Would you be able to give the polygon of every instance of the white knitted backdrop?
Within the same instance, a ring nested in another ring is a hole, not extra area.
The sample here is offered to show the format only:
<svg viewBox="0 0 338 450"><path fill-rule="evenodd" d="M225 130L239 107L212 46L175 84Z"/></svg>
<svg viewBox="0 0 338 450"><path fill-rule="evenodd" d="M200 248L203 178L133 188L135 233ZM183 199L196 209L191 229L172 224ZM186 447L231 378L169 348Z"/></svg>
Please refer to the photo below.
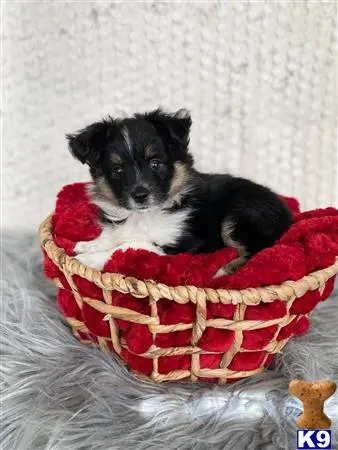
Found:
<svg viewBox="0 0 338 450"><path fill-rule="evenodd" d="M228 171L250 177L283 193L298 196L304 208L337 204L336 89L336 2L306 1L288 1L176 3L136 2L113 3L101 2L7 2L3 4L3 165L5 176L2 183L2 192L6 227L30 230L52 209L56 193L64 183L87 179L87 170L68 155L64 135L108 114L117 115L147 110L161 105L170 110L186 107L191 110L193 121L191 145L198 167L208 171Z"/></svg>

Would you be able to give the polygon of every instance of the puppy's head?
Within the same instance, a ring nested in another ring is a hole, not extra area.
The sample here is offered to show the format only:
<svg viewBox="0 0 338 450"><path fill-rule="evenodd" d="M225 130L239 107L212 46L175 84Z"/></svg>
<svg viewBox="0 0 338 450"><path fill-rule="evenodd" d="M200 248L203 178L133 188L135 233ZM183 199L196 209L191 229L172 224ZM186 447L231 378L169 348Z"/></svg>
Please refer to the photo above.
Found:
<svg viewBox="0 0 338 450"><path fill-rule="evenodd" d="M176 198L188 188L192 163L192 157L188 152L189 136L191 121L190 115L186 111L181 110L174 114L168 114L158 110L149 113L136 115L131 118L123 119L116 119L111 118L93 124L75 134L67 135L71 152L81 162L88 165L94 182L96 195L121 207L132 210L144 210L161 205L168 200Z"/></svg>

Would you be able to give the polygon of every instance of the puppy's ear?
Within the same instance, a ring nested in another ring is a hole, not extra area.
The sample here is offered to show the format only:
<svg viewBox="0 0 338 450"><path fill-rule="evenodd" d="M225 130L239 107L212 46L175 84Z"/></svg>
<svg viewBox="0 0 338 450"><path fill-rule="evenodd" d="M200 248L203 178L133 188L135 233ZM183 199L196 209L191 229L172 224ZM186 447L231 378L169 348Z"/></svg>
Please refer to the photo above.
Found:
<svg viewBox="0 0 338 450"><path fill-rule="evenodd" d="M101 151L106 141L108 127L108 123L105 121L94 123L74 134L67 134L66 137L68 141L71 154L83 164L87 164L91 167L95 167L99 160Z"/></svg>
<svg viewBox="0 0 338 450"><path fill-rule="evenodd" d="M182 109L172 114L165 113L160 108L154 111L146 114L143 117L150 122L158 131L163 139L169 143L173 143L175 147L179 146L180 150L186 153L188 149L190 129L192 122L189 112L184 109Z"/></svg>

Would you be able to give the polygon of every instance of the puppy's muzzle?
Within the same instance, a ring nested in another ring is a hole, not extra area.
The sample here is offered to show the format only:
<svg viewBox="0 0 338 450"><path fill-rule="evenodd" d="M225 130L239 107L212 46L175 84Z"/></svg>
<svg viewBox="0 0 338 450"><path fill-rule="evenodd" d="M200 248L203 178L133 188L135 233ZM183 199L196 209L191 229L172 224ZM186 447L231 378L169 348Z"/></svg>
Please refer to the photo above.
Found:
<svg viewBox="0 0 338 450"><path fill-rule="evenodd" d="M131 192L131 196L136 203L140 204L144 204L148 199L150 193L148 189L142 186L138 186Z"/></svg>

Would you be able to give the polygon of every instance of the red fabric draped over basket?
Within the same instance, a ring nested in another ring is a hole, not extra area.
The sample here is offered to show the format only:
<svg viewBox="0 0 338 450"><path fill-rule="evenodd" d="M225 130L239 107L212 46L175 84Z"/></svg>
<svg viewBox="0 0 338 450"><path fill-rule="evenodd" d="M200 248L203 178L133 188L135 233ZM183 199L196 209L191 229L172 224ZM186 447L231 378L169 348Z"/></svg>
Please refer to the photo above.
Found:
<svg viewBox="0 0 338 450"><path fill-rule="evenodd" d="M274 354L282 348L290 337L306 332L309 326L308 315L320 301L325 300L332 292L334 281L333 275L320 290L308 291L301 297L291 302L280 300L251 306L206 302L205 313L205 327L194 343L193 327L196 317L196 304L190 301L178 302L162 298L151 301L147 298L138 298L112 290L110 300L112 305L130 310L149 318L156 314L159 325L155 327L120 318L113 319L94 307L95 300L104 304L107 300L99 286L75 274L70 281L44 252L44 270L47 277L56 281L59 288L57 298L59 307L73 328L75 334L81 341L94 343L107 351L118 350L119 355L135 372L150 376L156 381L171 379L173 372L177 375L175 379L187 378L211 381L232 381L258 372L271 363ZM142 250L116 251L105 265L103 272L118 273L141 280L151 280L171 286L191 285L197 287L210 288L241 289L279 284L288 280L298 280L306 275L334 264L338 253L338 209L328 208L300 213L296 199L284 198L294 213L294 223L274 246L260 252L235 274L214 279L214 275L221 266L237 256L234 249L223 249L212 254L163 256ZM86 192L87 183L77 183L63 188L58 196L52 222L54 243L69 255L74 256L73 248L78 241L91 240L99 236L101 229L97 219L97 207L90 202ZM236 340L237 330L232 328L233 321L242 320L245 325ZM266 321L267 325L257 329L250 329L248 321ZM222 367L227 369L227 376L222 375ZM78 299L73 295L74 288L79 294ZM113 331L119 342L114 344Z"/></svg>

